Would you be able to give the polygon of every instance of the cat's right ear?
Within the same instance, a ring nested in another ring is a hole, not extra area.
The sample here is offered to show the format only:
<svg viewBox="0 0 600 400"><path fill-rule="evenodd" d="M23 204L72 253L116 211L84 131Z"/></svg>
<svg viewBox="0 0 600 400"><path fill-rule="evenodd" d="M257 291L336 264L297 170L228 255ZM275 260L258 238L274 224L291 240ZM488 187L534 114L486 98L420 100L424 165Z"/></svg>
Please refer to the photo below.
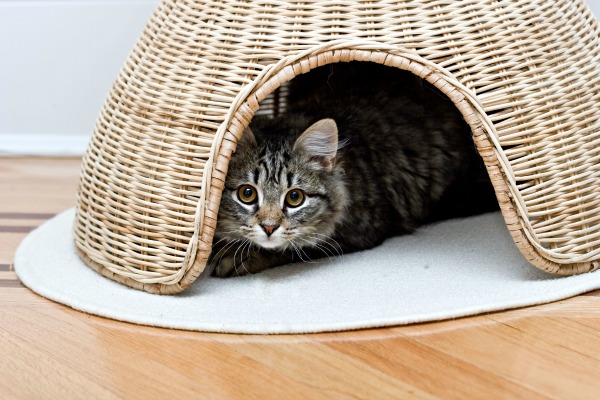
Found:
<svg viewBox="0 0 600 400"><path fill-rule="evenodd" d="M257 142L254 134L250 128L251 127L246 127L237 145L237 149L250 148L256 147L257 146Z"/></svg>
<svg viewBox="0 0 600 400"><path fill-rule="evenodd" d="M310 157L319 161L325 168L329 170L333 168L334 163L338 148L338 133L337 126L334 120L327 118L318 121L305 130L297 140L294 146L294 151L301 150Z"/></svg>

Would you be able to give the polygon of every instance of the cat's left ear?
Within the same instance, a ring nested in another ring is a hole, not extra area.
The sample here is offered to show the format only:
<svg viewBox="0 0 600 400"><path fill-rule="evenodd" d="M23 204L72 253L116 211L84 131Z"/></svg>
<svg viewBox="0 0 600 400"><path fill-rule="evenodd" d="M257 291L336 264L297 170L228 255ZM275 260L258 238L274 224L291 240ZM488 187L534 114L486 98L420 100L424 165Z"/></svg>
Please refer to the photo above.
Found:
<svg viewBox="0 0 600 400"><path fill-rule="evenodd" d="M310 157L319 161L329 170L333 167L338 148L338 131L337 126L334 120L329 118L317 121L303 132L294 145L294 151L301 150Z"/></svg>

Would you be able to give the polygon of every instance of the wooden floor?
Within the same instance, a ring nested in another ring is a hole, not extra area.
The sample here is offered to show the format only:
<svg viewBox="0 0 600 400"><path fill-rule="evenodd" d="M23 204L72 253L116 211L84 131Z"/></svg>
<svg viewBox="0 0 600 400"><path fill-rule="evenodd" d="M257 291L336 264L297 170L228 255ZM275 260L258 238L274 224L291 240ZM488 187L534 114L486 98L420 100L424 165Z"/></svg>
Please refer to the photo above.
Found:
<svg viewBox="0 0 600 400"><path fill-rule="evenodd" d="M229 335L179 331L131 325L81 313L38 296L20 284L12 270L13 253L21 239L33 228L51 216L74 205L79 165L79 159L0 159L0 399L67 399L110 398L146 399L161 398L177 399L196 398L225 399L378 399L408 398L481 399L600 399L600 294L596 292L547 305L450 321L409 326L338 333L278 336Z"/></svg>

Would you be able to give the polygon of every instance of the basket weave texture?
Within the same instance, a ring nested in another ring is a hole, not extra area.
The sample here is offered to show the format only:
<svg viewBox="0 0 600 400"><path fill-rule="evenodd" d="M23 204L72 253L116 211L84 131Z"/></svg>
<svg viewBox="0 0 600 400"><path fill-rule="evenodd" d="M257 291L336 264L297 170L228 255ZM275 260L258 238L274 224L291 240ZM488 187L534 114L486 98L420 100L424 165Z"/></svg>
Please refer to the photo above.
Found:
<svg viewBox="0 0 600 400"><path fill-rule="evenodd" d="M187 288L203 271L210 251L224 181L231 156L242 133L265 98L285 82L315 67L334 62L369 61L408 70L435 85L453 101L473 130L473 137L494 185L506 224L523 255L534 265L546 271L561 274L581 273L600 267L600 32L597 21L582 0L340 1L166 0L159 4L122 69L102 109L82 165L74 232L77 251L88 265L108 277L135 288L155 293L175 293Z"/></svg>

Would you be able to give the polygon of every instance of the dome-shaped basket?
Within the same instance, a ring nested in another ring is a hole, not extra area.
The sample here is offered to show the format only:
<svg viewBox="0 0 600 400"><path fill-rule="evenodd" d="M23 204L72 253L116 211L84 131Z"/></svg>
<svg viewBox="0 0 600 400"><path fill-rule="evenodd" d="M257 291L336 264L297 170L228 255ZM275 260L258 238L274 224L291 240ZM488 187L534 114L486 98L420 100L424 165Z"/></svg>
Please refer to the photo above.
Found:
<svg viewBox="0 0 600 400"><path fill-rule="evenodd" d="M203 271L209 257L225 175L237 141L265 98L287 81L318 66L334 62L369 61L407 70L435 85L452 100L472 129L473 137L492 180L504 218L518 248L533 265L551 273L572 274L598 269L600 257L600 52L598 23L582 0L353 1L203 0L166 0L159 5L129 57L105 103L83 161L74 231L77 250L88 266L125 285L155 293L176 293L188 287Z"/></svg>

